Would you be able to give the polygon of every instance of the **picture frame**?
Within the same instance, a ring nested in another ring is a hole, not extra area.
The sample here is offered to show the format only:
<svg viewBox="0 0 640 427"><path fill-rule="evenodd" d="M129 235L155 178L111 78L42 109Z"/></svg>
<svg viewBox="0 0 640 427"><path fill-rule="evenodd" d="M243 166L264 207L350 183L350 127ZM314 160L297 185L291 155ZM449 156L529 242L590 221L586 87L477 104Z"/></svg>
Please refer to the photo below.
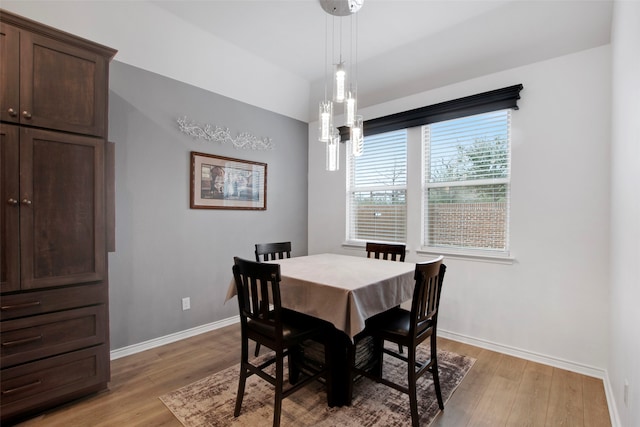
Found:
<svg viewBox="0 0 640 427"><path fill-rule="evenodd" d="M267 188L267 164L263 163L196 152L191 152L190 208L194 209L222 209L245 210L266 210Z"/></svg>

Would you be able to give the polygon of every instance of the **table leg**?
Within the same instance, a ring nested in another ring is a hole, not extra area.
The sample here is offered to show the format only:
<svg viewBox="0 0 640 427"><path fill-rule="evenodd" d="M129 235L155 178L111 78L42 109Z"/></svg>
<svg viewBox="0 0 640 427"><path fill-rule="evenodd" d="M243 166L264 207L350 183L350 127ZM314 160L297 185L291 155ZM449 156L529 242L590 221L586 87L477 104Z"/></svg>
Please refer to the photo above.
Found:
<svg viewBox="0 0 640 427"><path fill-rule="evenodd" d="M330 351L330 369L332 392L330 393L332 397L332 401L328 402L330 407L350 405L349 386L350 375L349 368L349 349L353 344L347 335L341 331L335 329L331 340Z"/></svg>
<svg viewBox="0 0 640 427"><path fill-rule="evenodd" d="M313 341L307 341L302 346L302 357L316 364L327 363L329 367L329 377L327 381L327 404L331 407L351 405L351 389L350 385L351 375L350 371L351 353L353 351L355 362L360 368L375 371L381 368L379 361L374 357L379 353L374 350L373 342L369 337L358 341L356 348L350 338L343 332L332 327L329 331L328 352L326 360L322 343Z"/></svg>

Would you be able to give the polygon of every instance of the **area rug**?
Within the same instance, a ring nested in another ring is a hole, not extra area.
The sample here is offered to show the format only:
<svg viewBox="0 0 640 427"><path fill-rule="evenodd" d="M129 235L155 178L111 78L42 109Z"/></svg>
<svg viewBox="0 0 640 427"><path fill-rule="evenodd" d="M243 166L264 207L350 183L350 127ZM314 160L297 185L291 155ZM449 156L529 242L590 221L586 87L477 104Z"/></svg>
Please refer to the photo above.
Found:
<svg viewBox="0 0 640 427"><path fill-rule="evenodd" d="M273 418L273 389L271 385L254 375L247 380L241 414L235 419L233 415L238 383L239 364L229 368L162 396L161 400L185 427L201 427L243 426L250 427L271 426ZM339 426L343 427L404 426L411 424L408 395L361 377L354 385L352 406L331 408L327 406L323 385L318 382L310 384L283 400L281 426ZM445 405L457 387L474 364L475 359L450 352L438 350L439 370L442 394ZM431 375L427 373L418 382L418 401L421 426L429 426L439 413ZM406 364L391 357L384 357L384 374L389 379L406 383ZM426 360L429 350L428 346L418 346L418 360Z"/></svg>

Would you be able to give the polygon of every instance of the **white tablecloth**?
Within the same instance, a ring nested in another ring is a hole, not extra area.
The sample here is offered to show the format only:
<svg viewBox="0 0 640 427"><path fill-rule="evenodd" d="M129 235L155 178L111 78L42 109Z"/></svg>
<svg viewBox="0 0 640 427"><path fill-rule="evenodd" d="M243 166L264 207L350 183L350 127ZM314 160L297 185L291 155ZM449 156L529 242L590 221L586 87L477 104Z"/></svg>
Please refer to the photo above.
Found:
<svg viewBox="0 0 640 427"><path fill-rule="evenodd" d="M270 262L280 264L281 272L281 297L283 306L328 321L351 338L364 329L366 319L411 299L414 286L415 263L389 261L362 257L331 254L320 254L279 260ZM226 299L235 296L235 286L232 282Z"/></svg>

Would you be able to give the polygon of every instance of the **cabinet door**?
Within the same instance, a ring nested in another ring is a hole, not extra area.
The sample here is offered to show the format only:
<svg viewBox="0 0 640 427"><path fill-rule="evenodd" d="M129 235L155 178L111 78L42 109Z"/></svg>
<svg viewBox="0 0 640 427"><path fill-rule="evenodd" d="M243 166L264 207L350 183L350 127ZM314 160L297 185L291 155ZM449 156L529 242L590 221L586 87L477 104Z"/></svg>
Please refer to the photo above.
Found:
<svg viewBox="0 0 640 427"><path fill-rule="evenodd" d="M104 187L104 140L95 138L27 128L22 128L20 143L20 221L21 281L23 290L102 280L105 272Z"/></svg>
<svg viewBox="0 0 640 427"><path fill-rule="evenodd" d="M0 117L2 121L15 122L16 124L19 120L18 114L20 109L19 102L19 30L12 26L4 24L0 24Z"/></svg>
<svg viewBox="0 0 640 427"><path fill-rule="evenodd" d="M0 292L20 290L19 237L19 186L18 182L19 172L19 127L12 125L1 124L0 129L0 193L1 197L0 202Z"/></svg>
<svg viewBox="0 0 640 427"><path fill-rule="evenodd" d="M61 130L78 133L105 137L105 120L107 101L107 70L108 62L99 54L43 36L26 31L20 31L20 117L21 123L45 128Z"/></svg>

